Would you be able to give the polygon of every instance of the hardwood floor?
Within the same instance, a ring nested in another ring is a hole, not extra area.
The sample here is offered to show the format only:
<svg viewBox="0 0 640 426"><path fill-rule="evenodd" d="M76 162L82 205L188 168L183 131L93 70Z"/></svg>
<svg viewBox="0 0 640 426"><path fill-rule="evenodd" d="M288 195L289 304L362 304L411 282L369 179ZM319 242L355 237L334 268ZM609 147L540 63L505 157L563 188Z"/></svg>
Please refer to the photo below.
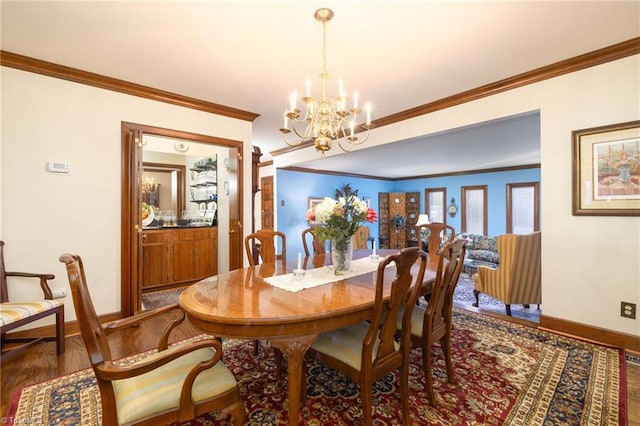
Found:
<svg viewBox="0 0 640 426"><path fill-rule="evenodd" d="M1 417L5 416L13 393L16 389L89 367L90 363L80 336L67 337L65 354L59 357L55 356L55 342L48 342L37 345L22 355L2 363L0 367L1 389ZM147 321L142 327L129 329L123 333L118 332L110 337L112 353L116 358L150 349L156 342L157 337L162 331L166 322L159 319ZM627 401L629 426L640 425L640 369L640 365L627 363ZM200 334L198 330L186 321L171 334L175 341Z"/></svg>

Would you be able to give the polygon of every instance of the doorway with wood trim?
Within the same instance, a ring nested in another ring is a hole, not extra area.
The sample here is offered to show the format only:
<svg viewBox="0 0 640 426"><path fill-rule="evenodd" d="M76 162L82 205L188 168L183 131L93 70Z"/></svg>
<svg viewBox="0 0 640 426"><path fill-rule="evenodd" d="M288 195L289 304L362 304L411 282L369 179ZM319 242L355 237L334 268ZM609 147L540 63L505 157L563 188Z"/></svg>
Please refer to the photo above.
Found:
<svg viewBox="0 0 640 426"><path fill-rule="evenodd" d="M274 199L273 176L261 177L261 228L266 229L274 229Z"/></svg>
<svg viewBox="0 0 640 426"><path fill-rule="evenodd" d="M171 154L186 153L188 148L193 151L210 149L217 153L215 157L220 168L224 168L224 180L217 185L218 196L225 198L214 204L222 207L215 213L218 220L217 227L201 228L175 229L183 233L190 230L208 233L209 242L184 242L180 239L181 248L188 248L194 245L194 250L206 257L205 261L195 265L195 275L189 275L183 264L177 269L180 280L173 280L174 275L171 270L162 272L169 276L166 287L188 283L192 279L197 281L203 273L211 276L211 271L217 272L218 255L210 259L213 248L222 255L220 267L224 269L236 269L242 262L241 242L242 234L239 220L242 216L242 156L243 142L210 136L131 123L123 122L121 128L122 149L121 280L121 312L123 316L128 316L140 311L142 288L145 281L143 266L142 178L143 164L143 143L145 135L167 139L170 147L174 147L176 152ZM191 188L185 188L186 205L195 201L191 195ZM163 247L159 252L172 254L170 247ZM176 217L181 216L182 212L176 212ZM203 155L205 159L214 155ZM187 260L194 256L188 255Z"/></svg>

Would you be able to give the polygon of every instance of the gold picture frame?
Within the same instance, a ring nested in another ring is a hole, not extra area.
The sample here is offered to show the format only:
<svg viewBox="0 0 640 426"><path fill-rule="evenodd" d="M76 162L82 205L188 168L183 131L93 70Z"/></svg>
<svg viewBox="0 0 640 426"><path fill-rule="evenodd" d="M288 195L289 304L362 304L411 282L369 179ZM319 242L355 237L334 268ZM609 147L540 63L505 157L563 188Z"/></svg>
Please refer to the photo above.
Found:
<svg viewBox="0 0 640 426"><path fill-rule="evenodd" d="M640 120L572 131L573 146L572 153L573 162L572 203L572 215L625 216L640 216Z"/></svg>

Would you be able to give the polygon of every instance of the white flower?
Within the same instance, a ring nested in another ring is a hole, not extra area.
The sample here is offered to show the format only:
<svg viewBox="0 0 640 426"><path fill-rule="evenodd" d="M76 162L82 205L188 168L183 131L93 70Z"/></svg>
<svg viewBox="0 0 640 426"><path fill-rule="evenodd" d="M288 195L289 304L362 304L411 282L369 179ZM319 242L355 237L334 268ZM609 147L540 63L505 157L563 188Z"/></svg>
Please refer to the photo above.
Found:
<svg viewBox="0 0 640 426"><path fill-rule="evenodd" d="M325 197L322 202L315 206L315 217L316 221L322 223L326 223L333 214L336 206L338 203L337 201L329 197Z"/></svg>

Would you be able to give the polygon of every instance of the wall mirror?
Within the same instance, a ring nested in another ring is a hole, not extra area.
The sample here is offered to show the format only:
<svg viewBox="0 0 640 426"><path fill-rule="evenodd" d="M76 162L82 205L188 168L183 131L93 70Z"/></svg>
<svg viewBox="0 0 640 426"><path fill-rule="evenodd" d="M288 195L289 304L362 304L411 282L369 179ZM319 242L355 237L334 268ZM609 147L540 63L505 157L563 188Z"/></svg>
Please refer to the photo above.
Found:
<svg viewBox="0 0 640 426"><path fill-rule="evenodd" d="M141 187L142 193L142 224L144 228L153 228L171 226L200 226L217 224L218 194L218 174L217 161L219 149L210 145L152 135L144 134L143 139L142 159L143 163Z"/></svg>
<svg viewBox="0 0 640 426"><path fill-rule="evenodd" d="M183 211L185 208L185 166L176 164L166 164L160 163L144 162L142 172L142 201L158 210L164 210Z"/></svg>

